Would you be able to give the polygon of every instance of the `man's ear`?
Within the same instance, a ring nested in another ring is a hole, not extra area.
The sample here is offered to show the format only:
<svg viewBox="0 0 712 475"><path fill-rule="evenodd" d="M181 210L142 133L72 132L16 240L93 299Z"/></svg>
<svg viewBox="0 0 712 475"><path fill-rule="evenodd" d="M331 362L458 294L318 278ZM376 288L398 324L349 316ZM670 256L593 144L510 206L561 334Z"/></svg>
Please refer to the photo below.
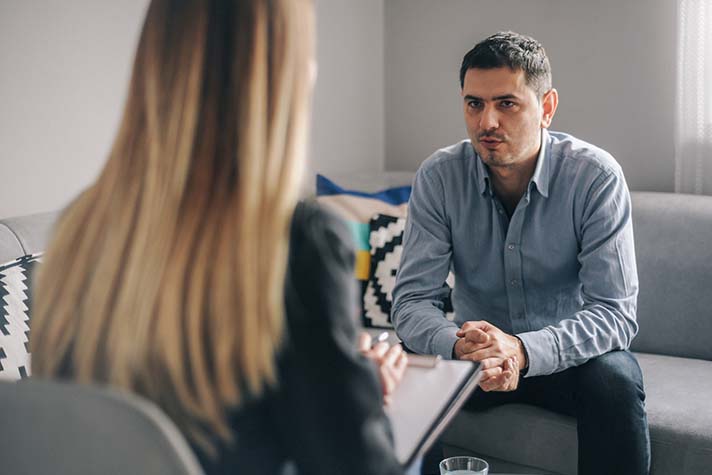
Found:
<svg viewBox="0 0 712 475"><path fill-rule="evenodd" d="M558 104L558 93L556 89L552 88L543 95L542 102L542 113L541 124L540 124L542 128L548 128L552 121L556 111Z"/></svg>

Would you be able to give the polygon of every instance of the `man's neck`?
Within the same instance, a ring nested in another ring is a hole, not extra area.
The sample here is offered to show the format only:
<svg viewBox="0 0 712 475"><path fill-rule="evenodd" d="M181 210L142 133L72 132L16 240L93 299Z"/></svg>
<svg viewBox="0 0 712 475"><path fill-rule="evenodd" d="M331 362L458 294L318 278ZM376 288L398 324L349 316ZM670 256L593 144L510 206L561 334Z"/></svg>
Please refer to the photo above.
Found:
<svg viewBox="0 0 712 475"><path fill-rule="evenodd" d="M500 167L488 167L490 177L494 192L505 205L511 213L519 201L526 191L528 184L532 177L536 168L538 153L525 161L512 165Z"/></svg>

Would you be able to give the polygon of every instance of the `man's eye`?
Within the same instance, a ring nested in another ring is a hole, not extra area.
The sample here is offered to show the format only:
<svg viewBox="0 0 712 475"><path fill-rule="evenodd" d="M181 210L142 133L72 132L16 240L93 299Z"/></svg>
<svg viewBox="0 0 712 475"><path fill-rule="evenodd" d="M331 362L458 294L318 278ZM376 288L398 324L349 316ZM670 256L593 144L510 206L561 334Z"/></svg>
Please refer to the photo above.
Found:
<svg viewBox="0 0 712 475"><path fill-rule="evenodd" d="M504 108L511 108L515 106L515 103L511 101L503 101L499 104Z"/></svg>
<svg viewBox="0 0 712 475"><path fill-rule="evenodd" d="M470 108L480 108L481 106L481 102L479 101L470 101L469 100L468 105Z"/></svg>

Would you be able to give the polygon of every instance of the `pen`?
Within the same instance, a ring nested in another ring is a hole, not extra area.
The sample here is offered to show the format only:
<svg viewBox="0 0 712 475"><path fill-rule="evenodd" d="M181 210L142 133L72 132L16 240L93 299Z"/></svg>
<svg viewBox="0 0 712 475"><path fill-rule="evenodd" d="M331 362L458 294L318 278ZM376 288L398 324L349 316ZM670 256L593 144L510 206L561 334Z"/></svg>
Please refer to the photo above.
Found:
<svg viewBox="0 0 712 475"><path fill-rule="evenodd" d="M388 338L388 332L383 331L385 332L380 333L377 337L372 340L371 348L374 348L378 343L386 341Z"/></svg>

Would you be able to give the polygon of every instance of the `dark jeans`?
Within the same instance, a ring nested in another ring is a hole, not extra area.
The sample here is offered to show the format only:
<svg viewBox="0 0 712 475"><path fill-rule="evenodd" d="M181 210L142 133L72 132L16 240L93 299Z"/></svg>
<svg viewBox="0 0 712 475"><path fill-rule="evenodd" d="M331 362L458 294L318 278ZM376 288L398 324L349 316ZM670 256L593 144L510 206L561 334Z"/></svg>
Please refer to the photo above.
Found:
<svg viewBox="0 0 712 475"><path fill-rule="evenodd" d="M509 403L523 403L535 405L556 412L577 418L578 448L578 475L601 474L601 458L606 460L606 473L626 475L648 474L650 465L650 441L644 401L645 397L641 370L635 357L629 351L615 351L593 359L582 365L552 375L522 379L517 390L512 392L487 392L477 389L466 405L469 410L479 410ZM424 473L437 473L437 468L424 467Z"/></svg>

